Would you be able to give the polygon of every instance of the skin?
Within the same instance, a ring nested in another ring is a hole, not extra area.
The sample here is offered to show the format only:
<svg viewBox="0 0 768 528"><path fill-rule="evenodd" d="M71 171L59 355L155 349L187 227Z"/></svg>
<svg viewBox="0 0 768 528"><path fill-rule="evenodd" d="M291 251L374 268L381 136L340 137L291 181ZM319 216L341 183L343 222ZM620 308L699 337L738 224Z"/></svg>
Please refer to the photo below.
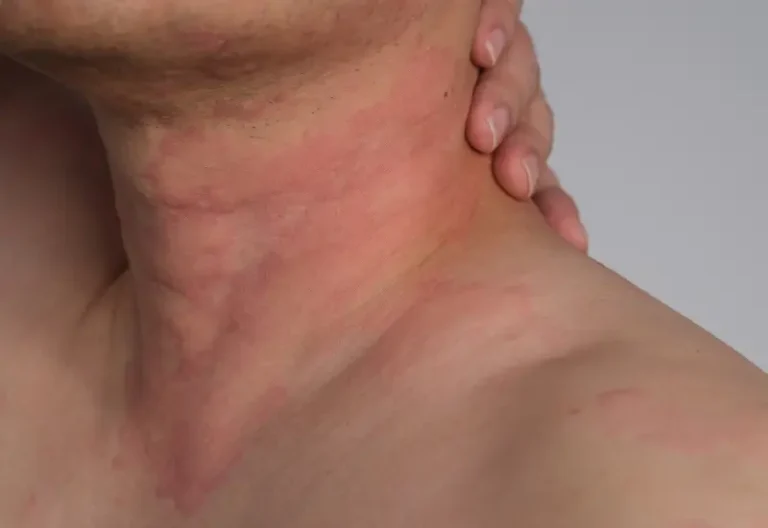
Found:
<svg viewBox="0 0 768 528"><path fill-rule="evenodd" d="M768 392L763 374L714 338L591 260L552 231L534 206L514 203L491 180L491 160L467 147L464 129L478 75L465 56L476 28L477 8L459 0L435 2L387 0L365 4L369 17L359 19L360 0L329 0L325 3L249 2L209 11L198 5L200 19L176 18L189 4L132 4L110 14L109 5L50 1L38 12L34 3L2 4L0 34L9 54L58 78L90 100L110 164L128 266L83 289L73 264L38 290L35 264L71 254L52 242L18 245L31 264L4 272L4 290L23 307L4 314L8 370L2 371L2 465L0 511L11 526L245 527L250 526L510 526L763 526L768 518L765 481ZM222 38L240 38L244 21L253 40L238 41L238 65L265 59L274 69L215 69ZM119 50L120 68L104 70L103 50ZM110 237L87 237L106 256ZM229 80L211 87L210 76Z"/></svg>
<svg viewBox="0 0 768 528"><path fill-rule="evenodd" d="M6 180L0 225L5 225L1 284L7 300L0 324L13 358L19 358L19 351L43 351L20 363L13 359L0 395L4 423L21 422L20 433L2 437L3 451L10 454L21 451L15 440L34 433L36 421L27 419L30 411L52 424L50 407L18 404L35 393L42 377L65 393L88 391L106 381L90 381L82 386L62 387L59 372L49 364L54 357L48 351L60 348L93 305L98 305L114 279L122 274L127 264L114 208L108 166L90 109L63 87L5 58L0 65L3 74L2 151L3 173L12 178ZM497 104L526 106L539 81L529 66L535 61L530 46L520 47L521 54L501 52L495 69L481 50L473 57L477 65L488 69L480 81L471 115L468 138L478 150L490 151L493 145L485 145L486 133L473 134L472 122L488 123L484 110ZM518 184L522 158L531 152L541 152L541 165L551 147L536 151L542 143L510 121L506 127L497 127L497 134L505 140L498 146L516 144L517 151L497 149L499 183L520 200L530 199L531 188ZM35 525L50 506L50 485L23 481L5 483L1 512L14 518L14 523ZM485 2L476 44L486 41L488 32L501 27L511 36L517 34L519 7L505 2ZM571 199L557 187L541 187L537 200L551 196L561 205L548 211L548 220L567 238L569 233L561 220L579 218ZM58 438L62 452L77 453L81 438L76 428L82 424L79 418L63 420L63 438ZM48 473L24 458L4 461L16 472L38 476ZM117 452L108 466L109 472L128 466L130 457ZM85 352L74 359L79 365L103 365L103 360ZM551 144L551 115L541 116L543 139ZM527 91L500 89L522 79ZM59 467L63 461L52 455L41 464ZM120 390L110 391L106 401L120 400ZM30 158L25 154L31 146L40 156ZM37 447L36 454L54 451L50 447ZM574 244L585 249L584 239L574 238ZM74 410L84 407L64 397ZM46 330L35 330L42 321ZM506 71L519 72L510 78Z"/></svg>
<svg viewBox="0 0 768 528"><path fill-rule="evenodd" d="M478 151L494 155L494 173L500 186L517 200L533 200L544 214L551 226L576 247L586 252L588 244L586 231L579 218L579 213L571 197L563 191L556 176L546 162L552 150L554 129L552 112L542 92L534 51L526 28L519 20L522 3L503 0L483 0L479 26L472 49L472 61L483 70L470 111L467 129L467 139ZM41 112L50 105L52 114L59 112L64 103L73 107L78 105L69 92L59 89L48 80L4 58L0 65L8 87L18 85L21 78L25 88L39 88L26 94L25 103ZM82 109L67 116L72 121L67 131L67 147L76 151L93 150L88 162L93 164L101 149L92 132L94 125L89 111ZM105 161L91 168L92 173L108 174L109 169ZM50 138L53 151L59 150L58 137ZM56 105L51 105L48 98L52 92L56 94ZM53 172L50 178L60 178L59 174ZM23 115L14 119L24 120ZM41 148L49 148L47 142Z"/></svg>

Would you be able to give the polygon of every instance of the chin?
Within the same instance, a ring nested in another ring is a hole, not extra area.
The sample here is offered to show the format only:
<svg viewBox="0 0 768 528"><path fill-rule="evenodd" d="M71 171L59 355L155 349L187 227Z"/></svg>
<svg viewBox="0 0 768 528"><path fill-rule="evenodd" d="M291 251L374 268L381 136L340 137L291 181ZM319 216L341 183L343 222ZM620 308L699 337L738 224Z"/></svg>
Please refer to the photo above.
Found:
<svg viewBox="0 0 768 528"><path fill-rule="evenodd" d="M119 106L145 105L176 92L205 96L210 90L282 77L291 78L310 69L355 60L371 49L393 42L424 14L426 7L464 0L363 0L212 0L0 0L0 52L52 77L93 100L106 101L115 100Z"/></svg>
<svg viewBox="0 0 768 528"><path fill-rule="evenodd" d="M256 54L292 54L297 47L310 47L343 39L348 44L361 44L373 39L391 39L393 32L422 13L428 0L271 0L166 0L0 0L0 45L5 52L21 54L37 52L90 55L123 54L148 59L216 53L227 41L233 41Z"/></svg>

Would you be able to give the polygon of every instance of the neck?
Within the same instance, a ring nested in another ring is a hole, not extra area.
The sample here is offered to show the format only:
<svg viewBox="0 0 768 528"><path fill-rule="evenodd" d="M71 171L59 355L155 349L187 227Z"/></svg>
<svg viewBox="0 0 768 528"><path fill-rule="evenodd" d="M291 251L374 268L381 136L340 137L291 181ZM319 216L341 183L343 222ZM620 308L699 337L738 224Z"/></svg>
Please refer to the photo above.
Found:
<svg viewBox="0 0 768 528"><path fill-rule="evenodd" d="M247 100L223 100L169 120L138 116L128 120L101 110L100 123L112 164L139 321L142 353L148 363L172 366L222 360L223 355L236 352L251 356L279 355L282 363L292 361L309 340L351 316L410 271L467 223L474 210L486 162L467 148L463 131L476 74L460 49L468 49L467 42L453 33L450 42L421 42L421 47L395 46L379 52L377 57L292 93L259 93ZM166 374L154 364L144 370L162 379Z"/></svg>
<svg viewBox="0 0 768 528"><path fill-rule="evenodd" d="M220 437L234 436L243 426L239 418L269 412L288 394L297 391L297 380L330 378L395 312L405 284L441 245L463 233L476 211L481 191L490 179L487 161L466 147L464 126L476 75L466 56L472 28L462 21L462 31L440 31L441 38L420 35L318 79L289 92L266 88L248 97L190 106L190 111L163 120L155 113L127 118L99 102L97 111L112 165L130 268L129 277L138 319L140 392L154 409L163 407L172 412L208 410ZM223 447L217 465L233 451Z"/></svg>

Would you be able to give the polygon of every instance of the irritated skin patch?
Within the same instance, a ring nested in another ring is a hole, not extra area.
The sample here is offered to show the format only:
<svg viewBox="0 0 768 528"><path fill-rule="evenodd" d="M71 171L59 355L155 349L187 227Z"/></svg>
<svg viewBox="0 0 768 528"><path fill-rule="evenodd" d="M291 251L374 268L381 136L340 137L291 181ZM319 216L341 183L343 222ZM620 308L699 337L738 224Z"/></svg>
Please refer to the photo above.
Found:
<svg viewBox="0 0 768 528"><path fill-rule="evenodd" d="M631 439L649 447L695 455L731 449L737 445L742 452L747 446L764 444L768 436L761 420L756 420L753 409L742 415L732 413L731 409L719 410L704 406L696 408L675 401L673 395L664 397L656 392L638 387L624 387L601 392L588 411L594 412L599 424L610 436ZM768 409L763 411L763 416L768 416Z"/></svg>
<svg viewBox="0 0 768 528"><path fill-rule="evenodd" d="M287 402L287 394L284 388L275 385L254 399L249 413L234 417L232 422L222 422L222 416L228 416L226 410L213 416L205 410L206 403L189 394L186 402L153 401L147 404L157 408L149 410L137 409L122 428L120 451L111 458L111 470L116 474L131 473L137 468L151 468L152 479L155 483L155 496L158 501L170 503L182 516L193 516L204 508L210 496L225 485L230 472L242 459L248 446L248 439L257 434L260 429L268 427L270 421Z"/></svg>
<svg viewBox="0 0 768 528"><path fill-rule="evenodd" d="M277 94L268 101L242 103L227 100L214 103L211 117L160 134L158 144L139 172L142 176L135 182L146 195L162 205L193 210L225 213L250 204L266 205L278 197L293 194L319 202L344 195L353 196L368 189L380 190L389 178L392 184L402 184L398 177L405 173L413 174L442 165L436 157L437 150L455 154L456 138L464 139L460 123L465 116L461 109L469 101L445 99L440 88L424 87L423 78L443 79L446 84L455 83L458 75L456 64L447 61L444 51L432 49L423 52L376 101L350 113L343 106L354 103L354 94L365 89L353 78L338 92L351 93L353 97L319 101L319 117L301 119L308 123L300 131L292 130L289 141L276 141L270 137L291 124L291 117L274 117L274 108L308 103ZM432 167L417 166L426 152L430 157L427 161ZM337 113L330 110L341 106Z"/></svg>
<svg viewBox="0 0 768 528"><path fill-rule="evenodd" d="M145 321L146 343L163 344L143 357L139 396L125 435L128 454L114 459L114 471L135 463L151 469L158 483L157 497L171 502L183 515L194 515L204 509L211 496L224 487L254 436L292 400L288 386L301 333L343 317L345 308L381 291L382 276L391 281L400 266L412 266L474 212L478 181L457 176L467 152L462 129L474 79L468 74L458 84L467 86L445 98L445 85L456 85L465 70L444 51L430 49L405 66L378 101L323 127L310 128L280 147L251 138L247 122L259 122L265 109L222 103L219 118L164 132L135 185L155 208L137 218L135 204L123 215L127 242L134 250L134 263L162 277L163 298L151 298L153 319ZM425 85L425 76L445 82L436 88ZM413 75L415 63L421 75Z"/></svg>

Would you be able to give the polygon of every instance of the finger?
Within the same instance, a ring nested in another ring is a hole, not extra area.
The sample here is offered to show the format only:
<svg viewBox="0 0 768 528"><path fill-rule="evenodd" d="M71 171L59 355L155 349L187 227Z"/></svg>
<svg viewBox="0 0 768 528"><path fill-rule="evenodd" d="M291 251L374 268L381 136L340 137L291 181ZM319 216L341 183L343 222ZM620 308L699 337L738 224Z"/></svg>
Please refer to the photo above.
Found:
<svg viewBox="0 0 768 528"><path fill-rule="evenodd" d="M589 244L587 231L581 221L578 209L573 199L562 188L556 176L552 170L548 168L542 173L540 183L540 190L534 195L533 200L540 210L551 227L572 245L581 251L587 252Z"/></svg>
<svg viewBox="0 0 768 528"><path fill-rule="evenodd" d="M472 60L480 68L490 68L494 66L505 50L513 35L520 16L522 5L522 0L483 0L480 15L479 25L472 51Z"/></svg>
<svg viewBox="0 0 768 528"><path fill-rule="evenodd" d="M531 105L528 114L498 150L494 162L494 172L501 187L513 197L522 200L532 198L548 222L561 236L578 249L585 252L589 249L587 233L581 221L578 209L572 198L562 189L558 179L545 162L553 149L554 121L551 109L541 92Z"/></svg>
<svg viewBox="0 0 768 528"><path fill-rule="evenodd" d="M530 199L537 191L542 174L546 169L546 162L552 150L554 130L554 121L552 112L543 94L539 92L523 119L505 140L495 154L493 169L498 182L511 196L521 200Z"/></svg>
<svg viewBox="0 0 768 528"><path fill-rule="evenodd" d="M488 153L493 152L502 142L510 130L516 126L521 116L529 106L539 90L540 73L532 42L526 28L521 24L511 45L502 56L495 68L486 71L482 74L474 95L467 131L467 137L471 145L481 152Z"/></svg>

